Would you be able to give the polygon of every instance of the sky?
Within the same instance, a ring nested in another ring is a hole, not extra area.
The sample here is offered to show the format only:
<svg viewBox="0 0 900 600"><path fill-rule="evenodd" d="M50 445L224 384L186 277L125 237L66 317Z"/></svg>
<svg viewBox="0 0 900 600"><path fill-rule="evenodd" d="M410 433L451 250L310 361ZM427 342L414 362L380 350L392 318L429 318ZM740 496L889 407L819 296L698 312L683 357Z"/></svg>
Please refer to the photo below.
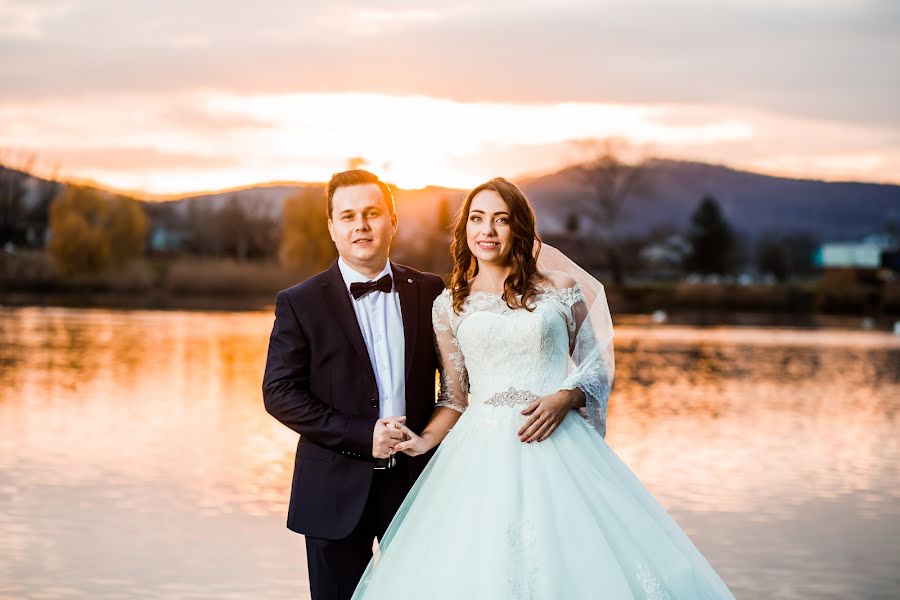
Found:
<svg viewBox="0 0 900 600"><path fill-rule="evenodd" d="M590 157L593 139L622 138L629 158L661 157L705 161L784 176L900 183L900 3L893 0L429 0L316 1L148 0L0 0L0 161L13 162L31 154L40 173L93 181L120 189L160 195L212 190L272 181L323 181L357 157L387 180L407 188L431 184L467 188L495 176L515 177L549 172Z"/></svg>

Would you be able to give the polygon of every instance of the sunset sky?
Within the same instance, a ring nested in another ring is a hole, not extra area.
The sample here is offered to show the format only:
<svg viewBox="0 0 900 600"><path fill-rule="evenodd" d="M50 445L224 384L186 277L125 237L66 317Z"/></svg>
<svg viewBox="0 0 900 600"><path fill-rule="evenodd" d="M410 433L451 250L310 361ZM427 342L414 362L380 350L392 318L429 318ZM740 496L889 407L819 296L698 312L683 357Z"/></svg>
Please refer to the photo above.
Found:
<svg viewBox="0 0 900 600"><path fill-rule="evenodd" d="M708 161L782 175L900 183L900 3L895 0L652 0L348 1L237 2L226 0L0 0L0 161L32 151L41 170L153 194L187 193L278 180L323 181L359 156L386 179L407 188L433 184L466 187L498 174L509 177L548 172L585 157L584 140L613 136L627 138L637 154Z"/></svg>

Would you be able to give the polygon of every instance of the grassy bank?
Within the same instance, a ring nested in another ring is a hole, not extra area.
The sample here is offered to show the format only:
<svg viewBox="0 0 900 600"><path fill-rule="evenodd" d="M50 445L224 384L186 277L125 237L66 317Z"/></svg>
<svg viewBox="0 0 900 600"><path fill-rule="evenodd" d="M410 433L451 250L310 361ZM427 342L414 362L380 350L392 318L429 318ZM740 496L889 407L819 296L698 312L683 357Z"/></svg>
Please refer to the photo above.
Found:
<svg viewBox="0 0 900 600"><path fill-rule="evenodd" d="M11 305L44 305L173 308L241 310L261 308L272 303L276 292L304 279L307 274L292 272L275 263L263 262L239 262L227 259L180 258L174 259L145 259L134 261L115 270L96 274L64 275L58 272L42 253L24 253L11 257L7 255L0 260L0 303Z"/></svg>
<svg viewBox="0 0 900 600"><path fill-rule="evenodd" d="M748 285L722 284L671 283L616 286L607 286L611 309L616 305L628 312L651 312L657 310L705 310L714 311L852 315L867 316L900 315L900 282L880 286L861 284L833 284L821 280L797 284Z"/></svg>

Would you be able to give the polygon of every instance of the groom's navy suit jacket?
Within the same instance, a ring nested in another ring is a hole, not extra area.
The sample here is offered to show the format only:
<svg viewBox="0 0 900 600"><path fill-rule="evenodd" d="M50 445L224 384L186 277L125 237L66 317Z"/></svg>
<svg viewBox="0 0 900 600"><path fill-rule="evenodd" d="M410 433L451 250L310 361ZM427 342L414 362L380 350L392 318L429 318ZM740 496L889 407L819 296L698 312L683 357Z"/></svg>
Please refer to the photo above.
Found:
<svg viewBox="0 0 900 600"><path fill-rule="evenodd" d="M373 477L373 431L379 415L379 395L376 380L346 286L336 261L329 269L278 293L263 383L263 394L266 410L285 425L299 433L287 523L288 528L301 534L328 539L342 539L351 533L360 520ZM420 433L433 413L435 399L435 374L437 366L431 318L432 303L445 287L440 277L392 263L395 287L399 295L405 342L405 382L407 426ZM427 463L429 454L403 461L397 468L407 468L411 485Z"/></svg>

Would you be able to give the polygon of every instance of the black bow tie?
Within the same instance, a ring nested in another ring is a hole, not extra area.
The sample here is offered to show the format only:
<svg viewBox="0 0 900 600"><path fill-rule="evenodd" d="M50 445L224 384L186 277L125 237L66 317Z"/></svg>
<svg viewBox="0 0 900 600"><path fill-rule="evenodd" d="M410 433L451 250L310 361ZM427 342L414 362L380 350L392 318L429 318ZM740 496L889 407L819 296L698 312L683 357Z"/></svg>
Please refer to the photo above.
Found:
<svg viewBox="0 0 900 600"><path fill-rule="evenodd" d="M392 279L390 274L386 274L377 281L369 281L364 283L360 282L350 283L350 291L354 298L354 299L358 299L370 292L375 290L387 293L392 292Z"/></svg>

